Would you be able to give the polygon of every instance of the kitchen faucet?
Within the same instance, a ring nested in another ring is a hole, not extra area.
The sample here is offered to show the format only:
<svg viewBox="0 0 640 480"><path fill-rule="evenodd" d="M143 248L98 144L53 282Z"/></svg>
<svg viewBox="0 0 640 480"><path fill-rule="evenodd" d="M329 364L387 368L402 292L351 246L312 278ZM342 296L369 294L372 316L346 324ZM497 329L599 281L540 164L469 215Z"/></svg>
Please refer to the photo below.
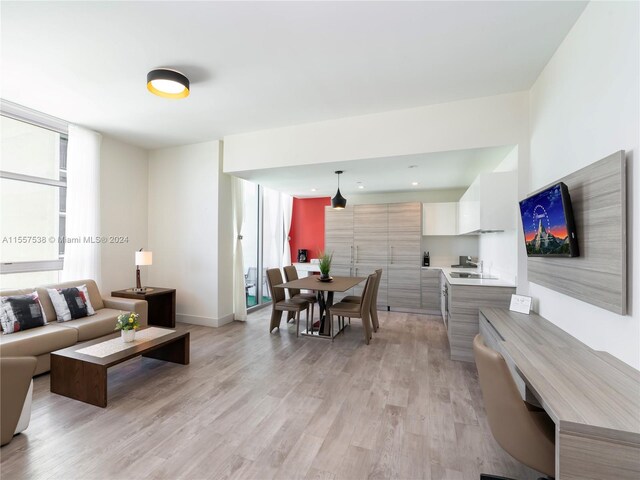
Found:
<svg viewBox="0 0 640 480"><path fill-rule="evenodd" d="M483 261L481 260L475 263L471 261L471 256L467 256L467 264L472 265L477 268L479 269L479 273L482 274L484 273L483 265Z"/></svg>

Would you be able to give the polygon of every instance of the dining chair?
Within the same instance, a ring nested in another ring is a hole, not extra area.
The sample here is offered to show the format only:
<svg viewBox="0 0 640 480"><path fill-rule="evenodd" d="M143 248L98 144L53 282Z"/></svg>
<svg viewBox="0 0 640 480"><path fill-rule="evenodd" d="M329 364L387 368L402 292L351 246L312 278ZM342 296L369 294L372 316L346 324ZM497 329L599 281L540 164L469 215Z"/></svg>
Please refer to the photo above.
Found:
<svg viewBox="0 0 640 480"><path fill-rule="evenodd" d="M275 328L279 328L283 311L291 312L295 312L296 328L296 335L299 336L300 311L306 310L307 322L309 318L309 301L302 299L285 299L285 292L283 288L274 288L274 286L283 284L283 280L281 272L279 268L274 268L266 270L266 276L268 285L272 300L272 312L270 326L270 333Z"/></svg>
<svg viewBox="0 0 640 480"><path fill-rule="evenodd" d="M292 299L303 299L308 301L310 305L311 311L311 316L312 322L314 317L314 306L317 301L317 297L315 293L301 293L300 289L288 288L289 296ZM295 266L283 266L285 280L288 282L296 280L299 278Z"/></svg>
<svg viewBox="0 0 640 480"><path fill-rule="evenodd" d="M342 301L329 307L328 314L331 330L331 335L333 328L333 317L338 315L338 322L344 322L344 318L348 318L349 322L353 318L358 318L362 319L365 342L367 345L372 337L371 328L371 303L373 299L374 287L377 280L377 272L368 276L363 292L361 303L346 302Z"/></svg>
<svg viewBox="0 0 640 480"><path fill-rule="evenodd" d="M373 331L377 332L379 328L379 324L377 308L377 303L379 286L381 281L383 269L378 269L374 271L377 275L376 280L374 287L370 311L372 324L373 326ZM346 296L340 302L353 303L361 303L362 299L362 296Z"/></svg>

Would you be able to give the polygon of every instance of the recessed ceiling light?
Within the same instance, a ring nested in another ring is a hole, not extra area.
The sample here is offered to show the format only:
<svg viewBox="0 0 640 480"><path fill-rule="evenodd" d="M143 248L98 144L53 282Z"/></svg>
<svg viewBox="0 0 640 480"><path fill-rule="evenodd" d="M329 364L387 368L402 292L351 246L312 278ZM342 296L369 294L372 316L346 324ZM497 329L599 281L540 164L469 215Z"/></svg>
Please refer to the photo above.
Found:
<svg viewBox="0 0 640 480"><path fill-rule="evenodd" d="M419 166L417 165L410 165L408 168L411 169L416 168Z"/></svg>
<svg viewBox="0 0 640 480"><path fill-rule="evenodd" d="M152 93L160 97L176 99L185 98L190 94L190 83L187 77L181 73L175 70L165 68L161 68L150 71L147 75L147 89Z"/></svg>
<svg viewBox="0 0 640 480"><path fill-rule="evenodd" d="M359 190L360 189L364 189L364 185L358 185Z"/></svg>
<svg viewBox="0 0 640 480"><path fill-rule="evenodd" d="M318 190L316 188L312 188L311 190L312 192L316 192Z"/></svg>
<svg viewBox="0 0 640 480"><path fill-rule="evenodd" d="M418 182L412 182L411 185L413 186L417 186L418 184Z"/></svg>

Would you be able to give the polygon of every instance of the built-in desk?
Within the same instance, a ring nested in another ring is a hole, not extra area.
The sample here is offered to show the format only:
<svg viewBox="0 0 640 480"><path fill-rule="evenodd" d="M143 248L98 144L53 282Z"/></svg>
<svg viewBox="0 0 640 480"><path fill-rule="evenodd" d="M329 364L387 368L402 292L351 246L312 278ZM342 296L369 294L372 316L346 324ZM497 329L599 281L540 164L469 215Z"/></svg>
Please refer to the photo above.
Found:
<svg viewBox="0 0 640 480"><path fill-rule="evenodd" d="M507 362L524 398L537 401L546 411L556 424L556 479L621 479L640 479L640 372L605 352L595 351L534 312L529 315L512 312L506 309L482 308L480 312L480 331L487 345L501 353Z"/></svg>

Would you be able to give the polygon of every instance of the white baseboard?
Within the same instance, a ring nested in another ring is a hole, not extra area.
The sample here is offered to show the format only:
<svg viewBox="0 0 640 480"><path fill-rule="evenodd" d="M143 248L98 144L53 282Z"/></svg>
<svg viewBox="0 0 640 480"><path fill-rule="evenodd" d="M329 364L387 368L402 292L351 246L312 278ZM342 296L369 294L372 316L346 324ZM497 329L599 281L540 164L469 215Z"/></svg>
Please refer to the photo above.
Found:
<svg viewBox="0 0 640 480"><path fill-rule="evenodd" d="M216 318L199 316L184 314L176 313L176 321L180 323L184 323L203 326L214 327L220 327L224 325L232 322L234 319L233 313L220 318Z"/></svg>
<svg viewBox="0 0 640 480"><path fill-rule="evenodd" d="M234 321L234 314L232 313L217 319L217 326L219 327L230 323Z"/></svg>

